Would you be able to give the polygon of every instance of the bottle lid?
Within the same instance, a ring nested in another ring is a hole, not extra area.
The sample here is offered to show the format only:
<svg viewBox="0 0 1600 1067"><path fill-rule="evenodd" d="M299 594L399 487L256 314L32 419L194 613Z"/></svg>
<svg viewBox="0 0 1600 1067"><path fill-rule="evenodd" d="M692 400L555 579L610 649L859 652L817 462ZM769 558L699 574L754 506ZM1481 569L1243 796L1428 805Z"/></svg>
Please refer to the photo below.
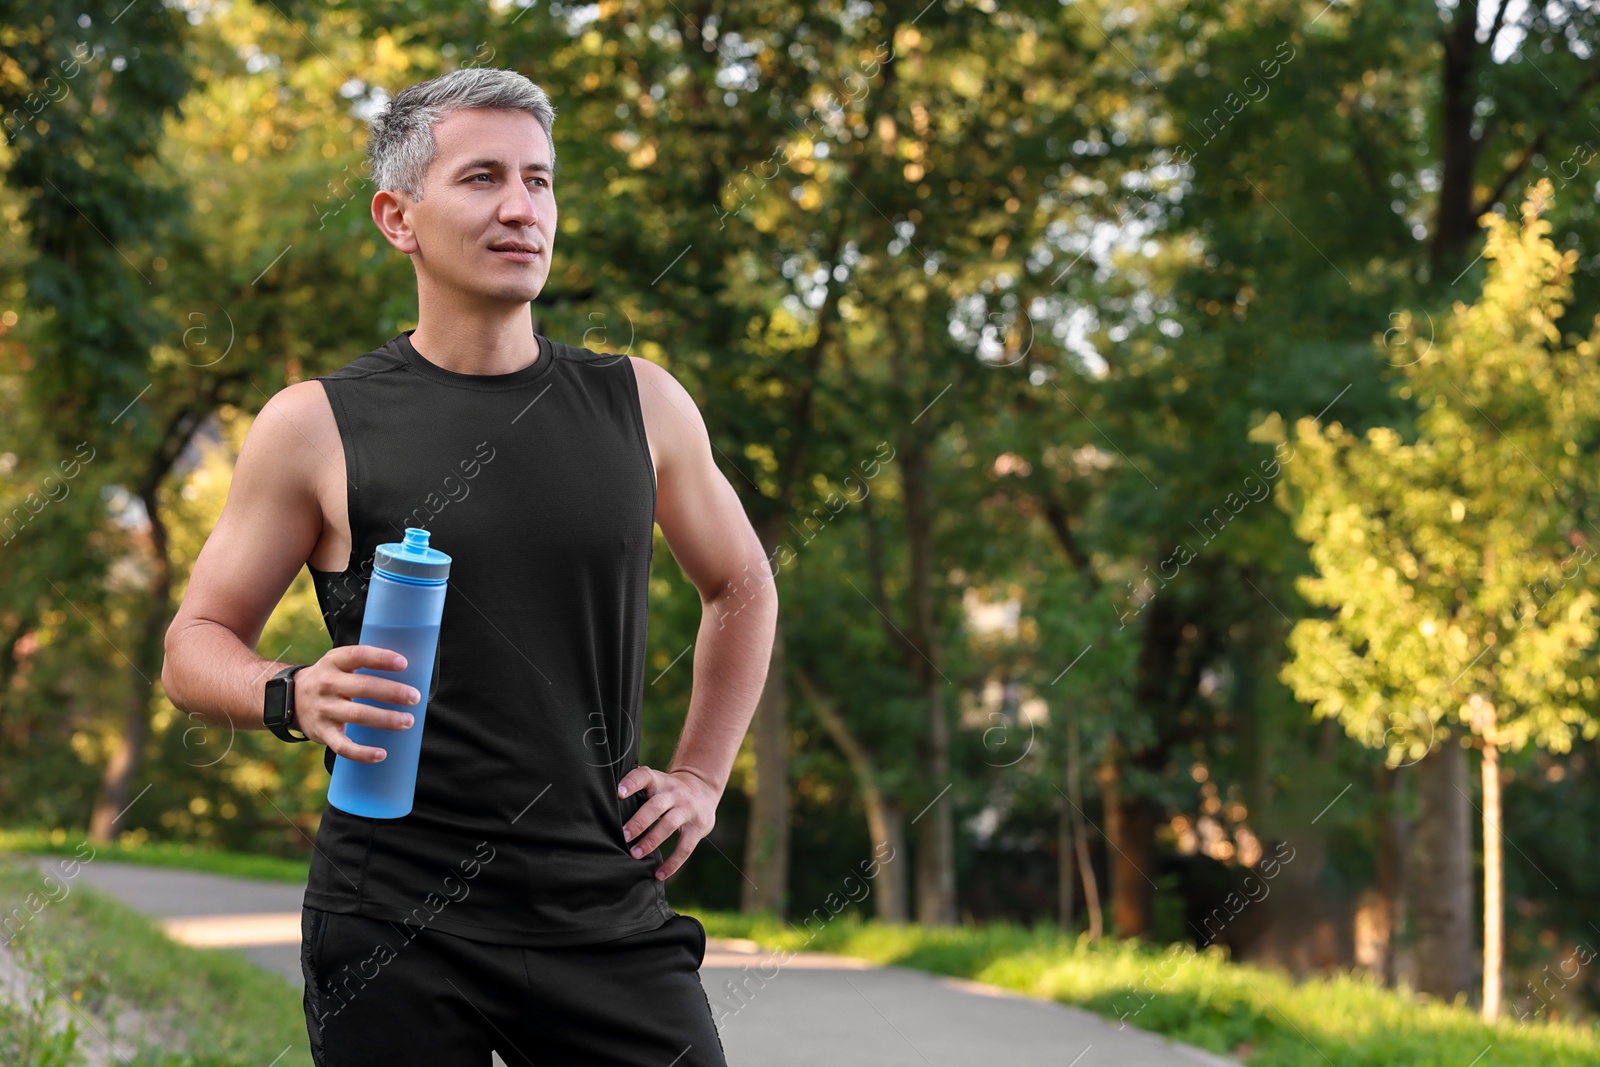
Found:
<svg viewBox="0 0 1600 1067"><path fill-rule="evenodd" d="M444 582L448 577L452 557L428 545L430 534L428 529L409 527L405 531L404 541L381 544L376 548L374 568L390 577L425 582Z"/></svg>

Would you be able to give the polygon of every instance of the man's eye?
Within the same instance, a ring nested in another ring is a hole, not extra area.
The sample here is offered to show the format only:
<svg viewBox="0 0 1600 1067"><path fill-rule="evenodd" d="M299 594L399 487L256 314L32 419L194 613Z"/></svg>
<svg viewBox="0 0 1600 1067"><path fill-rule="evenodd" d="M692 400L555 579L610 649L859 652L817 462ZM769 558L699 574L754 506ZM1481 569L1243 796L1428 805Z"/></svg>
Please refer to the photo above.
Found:
<svg viewBox="0 0 1600 1067"><path fill-rule="evenodd" d="M480 173L470 177L469 180L475 180L478 178L487 178L490 176L488 174Z"/></svg>

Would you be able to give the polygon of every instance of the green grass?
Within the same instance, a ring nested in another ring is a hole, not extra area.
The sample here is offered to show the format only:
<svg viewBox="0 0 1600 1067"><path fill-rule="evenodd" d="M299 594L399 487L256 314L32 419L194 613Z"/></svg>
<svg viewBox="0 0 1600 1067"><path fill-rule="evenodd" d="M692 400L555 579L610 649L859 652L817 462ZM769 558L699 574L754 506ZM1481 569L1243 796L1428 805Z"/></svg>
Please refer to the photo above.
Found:
<svg viewBox="0 0 1600 1067"><path fill-rule="evenodd" d="M82 1050L97 1044L104 1048L106 1021L130 1007L142 1012L156 1037L125 1062L131 1067L264 1067L311 1067L300 986L252 965L244 955L229 950L192 948L170 941L154 921L83 885L59 879L47 886L40 873L22 868L12 859L0 856L0 919L12 919L10 951L48 975L54 988L40 982L40 996L27 1004L0 1004L0 1061L8 1067L62 1067L81 1062ZM41 1024L48 1004L63 1010L69 1000L76 1010L68 1009L76 1034L50 1036ZM127 1053L133 1034L108 1034Z"/></svg>
<svg viewBox="0 0 1600 1067"><path fill-rule="evenodd" d="M1345 976L1295 983L1277 972L1229 962L1218 948L1196 954L1186 946L1164 947L1066 937L1052 928L1029 929L1009 924L947 929L887 926L846 913L824 922L825 910L803 930L767 916L695 911L712 936L748 938L770 949L830 951L934 973L973 979L1033 996L1088 1008L1104 1016L1262 1067L1491 1067L1593 1067L1600 1062L1600 1031L1588 1026L1538 1021L1520 1025L1514 1015L1491 1028L1463 1003L1449 1005L1384 988L1365 977Z"/></svg>
<svg viewBox="0 0 1600 1067"><path fill-rule="evenodd" d="M310 865L305 861L200 848L190 844L143 842L134 837L115 844L96 844L92 855L97 859L107 859L283 882L305 884ZM86 846L81 849L82 834L58 830L20 830L0 831L0 854L7 852L84 857L91 855Z"/></svg>

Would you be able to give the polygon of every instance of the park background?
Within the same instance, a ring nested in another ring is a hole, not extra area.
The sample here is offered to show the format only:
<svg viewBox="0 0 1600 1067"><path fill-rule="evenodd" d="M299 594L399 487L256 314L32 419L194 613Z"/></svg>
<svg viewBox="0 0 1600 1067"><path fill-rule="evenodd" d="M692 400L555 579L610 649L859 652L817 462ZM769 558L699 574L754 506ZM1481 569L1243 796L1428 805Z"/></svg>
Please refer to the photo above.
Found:
<svg viewBox="0 0 1600 1067"><path fill-rule="evenodd" d="M1054 951L1099 975L1041 990L1266 1063L1294 1062L1295 1029L1375 1062L1466 1063L1485 1040L1547 1062L1596 1062L1600 719L1600 464L1600 11L1584 3L1209 2L743 3L137 2L6 4L0 40L0 821L14 847L307 857L326 796L321 749L209 726L174 709L159 686L165 631L227 493L234 457L256 411L284 385L330 371L416 322L412 267L371 224L363 121L400 87L464 65L519 69L554 100L560 230L535 326L557 340L658 361L688 387L778 575L782 611L768 685L710 837L667 890L674 904L769 926L848 929L970 973ZM661 543L652 576L643 762L665 765L687 706L700 601ZM265 629L260 654L311 663L329 647L308 574L301 574ZM1183 944L1206 962L1150 975ZM1272 978L1295 1022L1247 976Z"/></svg>

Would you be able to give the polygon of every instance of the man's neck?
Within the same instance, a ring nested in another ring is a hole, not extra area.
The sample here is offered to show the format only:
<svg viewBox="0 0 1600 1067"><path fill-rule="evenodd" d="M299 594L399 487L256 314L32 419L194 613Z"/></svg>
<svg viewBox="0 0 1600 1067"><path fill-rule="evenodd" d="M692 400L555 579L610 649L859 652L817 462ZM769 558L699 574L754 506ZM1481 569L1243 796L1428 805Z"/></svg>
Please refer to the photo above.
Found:
<svg viewBox="0 0 1600 1067"><path fill-rule="evenodd" d="M489 316L469 314L433 315L419 314L419 324L409 339L414 349L432 364L457 373L489 375L511 373L533 364L540 357L529 306L525 304L519 308Z"/></svg>

